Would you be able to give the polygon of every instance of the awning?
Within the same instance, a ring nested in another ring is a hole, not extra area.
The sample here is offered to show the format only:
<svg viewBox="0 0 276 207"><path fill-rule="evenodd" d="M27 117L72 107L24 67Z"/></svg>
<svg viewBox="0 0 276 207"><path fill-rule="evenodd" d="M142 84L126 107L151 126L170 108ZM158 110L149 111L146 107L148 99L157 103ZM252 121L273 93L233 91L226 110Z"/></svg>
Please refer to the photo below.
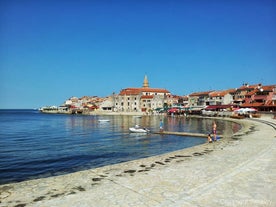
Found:
<svg viewBox="0 0 276 207"><path fill-rule="evenodd" d="M206 107L205 110L213 110L224 109L231 108L232 105L210 105Z"/></svg>

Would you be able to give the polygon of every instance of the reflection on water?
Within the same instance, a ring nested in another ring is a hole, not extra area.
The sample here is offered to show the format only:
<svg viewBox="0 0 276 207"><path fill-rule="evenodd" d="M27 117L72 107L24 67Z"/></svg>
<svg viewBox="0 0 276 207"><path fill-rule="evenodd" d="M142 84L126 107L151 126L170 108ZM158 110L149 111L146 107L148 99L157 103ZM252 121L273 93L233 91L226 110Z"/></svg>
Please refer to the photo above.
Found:
<svg viewBox="0 0 276 207"><path fill-rule="evenodd" d="M213 119L203 118L199 118L179 117L173 117L169 116L164 118L164 130L169 131L189 132L196 133L203 133L207 134L212 132L212 124L214 120ZM236 123L222 120L219 119L214 121L217 123L217 134L228 134L230 135L240 130L240 125Z"/></svg>

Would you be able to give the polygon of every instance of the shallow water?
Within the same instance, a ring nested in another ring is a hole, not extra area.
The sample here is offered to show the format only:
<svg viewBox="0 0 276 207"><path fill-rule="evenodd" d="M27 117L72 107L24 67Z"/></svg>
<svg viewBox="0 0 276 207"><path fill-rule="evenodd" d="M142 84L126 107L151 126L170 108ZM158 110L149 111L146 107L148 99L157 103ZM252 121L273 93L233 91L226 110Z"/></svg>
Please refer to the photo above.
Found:
<svg viewBox="0 0 276 207"><path fill-rule="evenodd" d="M190 147L204 143L207 139L169 135L147 134L141 134L129 133L128 128L138 124L148 128L152 131L158 131L159 127L160 117L164 122L164 129L170 131L181 131L203 133L208 134L211 130L212 120L207 119L149 116L138 118L131 116L93 116L71 115L43 114L34 110L0 110L0 184L21 181L40 177L44 177L73 172L147 157ZM217 120L218 134L225 132L232 133L241 129L238 124ZM110 122L99 122L100 119L108 119Z"/></svg>

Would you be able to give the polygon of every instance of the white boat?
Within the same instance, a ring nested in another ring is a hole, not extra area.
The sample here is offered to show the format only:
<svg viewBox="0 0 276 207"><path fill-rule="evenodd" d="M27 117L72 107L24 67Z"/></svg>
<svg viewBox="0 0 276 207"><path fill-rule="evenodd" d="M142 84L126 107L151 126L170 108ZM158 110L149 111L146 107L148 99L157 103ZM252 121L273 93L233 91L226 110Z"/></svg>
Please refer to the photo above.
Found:
<svg viewBox="0 0 276 207"><path fill-rule="evenodd" d="M97 121L101 122L109 122L111 120L105 119L101 119Z"/></svg>
<svg viewBox="0 0 276 207"><path fill-rule="evenodd" d="M148 133L151 131L149 129L143 128L132 127L128 129L130 130L128 131L135 133Z"/></svg>

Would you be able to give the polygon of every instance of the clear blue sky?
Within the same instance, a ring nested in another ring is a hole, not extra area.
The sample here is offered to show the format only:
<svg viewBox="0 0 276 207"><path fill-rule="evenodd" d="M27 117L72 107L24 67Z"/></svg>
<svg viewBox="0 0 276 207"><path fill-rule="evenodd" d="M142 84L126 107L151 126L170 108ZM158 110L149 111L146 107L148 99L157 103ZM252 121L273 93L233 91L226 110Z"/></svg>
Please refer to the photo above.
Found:
<svg viewBox="0 0 276 207"><path fill-rule="evenodd" d="M127 1L83 0L0 0L0 108L36 108L46 105L58 105L68 98L75 96L94 95L104 97L112 94L112 92L119 93L121 89L129 87L141 87L145 73L148 76L150 87L165 88L177 95L185 95L193 92L211 90L218 90L238 87L247 82L251 84L261 83L265 85L276 84L276 1L272 0L165 0L131 0Z"/></svg>

